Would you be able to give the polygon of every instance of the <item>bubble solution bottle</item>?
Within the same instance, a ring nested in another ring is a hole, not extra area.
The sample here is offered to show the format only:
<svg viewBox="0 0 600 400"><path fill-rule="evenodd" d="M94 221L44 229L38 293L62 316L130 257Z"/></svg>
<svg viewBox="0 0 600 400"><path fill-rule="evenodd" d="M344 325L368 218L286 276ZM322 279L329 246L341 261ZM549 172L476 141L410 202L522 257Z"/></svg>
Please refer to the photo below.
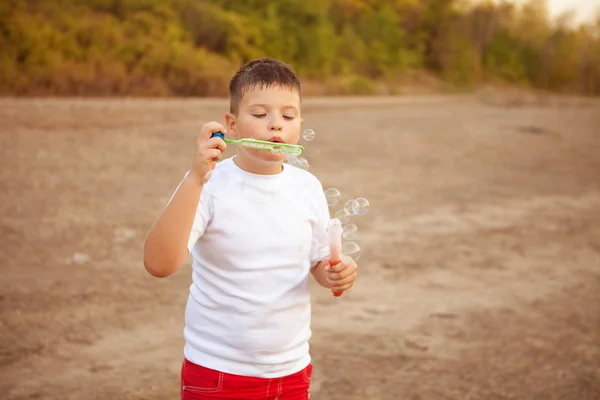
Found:
<svg viewBox="0 0 600 400"><path fill-rule="evenodd" d="M340 262L341 262L342 250L342 235L343 231L342 222L337 218L331 218L328 222L327 228L327 232L329 236L329 262L332 267ZM336 292L332 290L332 294L337 297L341 296L344 292Z"/></svg>

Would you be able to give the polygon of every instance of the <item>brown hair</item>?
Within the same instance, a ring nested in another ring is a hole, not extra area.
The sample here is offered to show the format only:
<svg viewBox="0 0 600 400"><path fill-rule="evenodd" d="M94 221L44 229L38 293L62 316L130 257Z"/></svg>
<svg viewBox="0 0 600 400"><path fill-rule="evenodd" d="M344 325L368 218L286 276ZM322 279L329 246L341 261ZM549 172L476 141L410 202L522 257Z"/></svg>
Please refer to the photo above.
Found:
<svg viewBox="0 0 600 400"><path fill-rule="evenodd" d="M260 58L251 61L241 67L232 78L229 85L230 103L230 113L237 114L239 110L239 104L243 96L246 92L255 88L266 88L274 86L280 86L294 90L300 95L301 91L299 80L292 68L287 64L275 59L269 58Z"/></svg>

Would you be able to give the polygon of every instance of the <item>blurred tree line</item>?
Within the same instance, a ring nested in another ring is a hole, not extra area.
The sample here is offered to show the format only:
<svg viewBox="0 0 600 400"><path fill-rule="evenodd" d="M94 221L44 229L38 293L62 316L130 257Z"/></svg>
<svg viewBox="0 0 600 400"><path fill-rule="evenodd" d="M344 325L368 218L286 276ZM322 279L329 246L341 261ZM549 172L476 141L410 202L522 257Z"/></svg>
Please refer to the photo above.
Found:
<svg viewBox="0 0 600 400"><path fill-rule="evenodd" d="M531 0L522 7L509 2L467 2L460 0L85 0L1 0L0 5L0 94L135 95L224 95L231 75L241 63L259 56L276 57L292 64L303 78L317 82L344 82L331 92L364 94L374 92L374 82L393 81L413 71L427 71L450 83L466 87L490 80L556 91L594 95L600 94L600 17L596 23L574 25L567 16L551 20L544 0Z"/></svg>

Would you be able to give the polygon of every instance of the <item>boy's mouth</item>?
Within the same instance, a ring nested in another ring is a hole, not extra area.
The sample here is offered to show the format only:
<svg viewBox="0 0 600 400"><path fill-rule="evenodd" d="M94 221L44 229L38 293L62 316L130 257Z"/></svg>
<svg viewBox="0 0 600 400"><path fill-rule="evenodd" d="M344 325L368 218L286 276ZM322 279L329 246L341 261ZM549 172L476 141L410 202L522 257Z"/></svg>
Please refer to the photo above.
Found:
<svg viewBox="0 0 600 400"><path fill-rule="evenodd" d="M271 137L268 141L276 143L284 143L283 139L281 137L277 136L272 136L274 137Z"/></svg>

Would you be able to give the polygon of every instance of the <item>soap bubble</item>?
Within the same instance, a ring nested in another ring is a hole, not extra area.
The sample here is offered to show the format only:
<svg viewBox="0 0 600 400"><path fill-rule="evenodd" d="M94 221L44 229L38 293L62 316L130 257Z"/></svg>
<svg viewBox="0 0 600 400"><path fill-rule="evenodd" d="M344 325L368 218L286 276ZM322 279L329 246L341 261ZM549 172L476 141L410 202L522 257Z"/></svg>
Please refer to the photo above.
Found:
<svg viewBox="0 0 600 400"><path fill-rule="evenodd" d="M341 209L336 212L335 217L340 220L342 224L345 224L349 222L352 214L345 210L346 209Z"/></svg>
<svg viewBox="0 0 600 400"><path fill-rule="evenodd" d="M346 240L352 240L356 237L357 231L358 229L356 225L352 223L350 223L343 226L343 238Z"/></svg>
<svg viewBox="0 0 600 400"><path fill-rule="evenodd" d="M307 170L309 169L309 165L308 161L304 158L303 157L299 157L294 160L293 165L297 167L302 169Z"/></svg>
<svg viewBox="0 0 600 400"><path fill-rule="evenodd" d="M342 254L350 257L356 262L359 260L360 256L360 248L357 243L353 242L345 242L342 246Z"/></svg>
<svg viewBox="0 0 600 400"><path fill-rule="evenodd" d="M298 157L294 155L286 153L283 153L285 158L288 163L289 164L302 169L307 170L309 169L309 165L308 161L304 158L302 157Z"/></svg>
<svg viewBox="0 0 600 400"><path fill-rule="evenodd" d="M355 203L353 203L352 209L355 215L364 215L368 213L370 205L369 204L368 200L365 198L359 198L355 200Z"/></svg>
<svg viewBox="0 0 600 400"><path fill-rule="evenodd" d="M339 202L341 195L339 190L335 188L330 188L324 191L328 206L333 206Z"/></svg>
<svg viewBox="0 0 600 400"><path fill-rule="evenodd" d="M313 140L315 136L315 132L311 129L306 129L303 134L303 138L307 141L311 141Z"/></svg>
<svg viewBox="0 0 600 400"><path fill-rule="evenodd" d="M360 206L357 200L349 200L345 203L344 208L349 214L353 214L355 213L354 210L359 208Z"/></svg>

